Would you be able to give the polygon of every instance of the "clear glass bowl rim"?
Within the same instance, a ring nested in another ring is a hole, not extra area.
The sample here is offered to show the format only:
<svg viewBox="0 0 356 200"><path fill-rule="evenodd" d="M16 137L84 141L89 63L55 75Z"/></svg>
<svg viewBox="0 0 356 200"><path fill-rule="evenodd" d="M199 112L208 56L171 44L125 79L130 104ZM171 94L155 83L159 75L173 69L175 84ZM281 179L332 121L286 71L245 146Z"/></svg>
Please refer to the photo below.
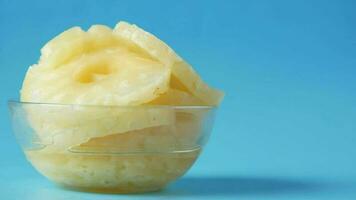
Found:
<svg viewBox="0 0 356 200"><path fill-rule="evenodd" d="M8 106L10 110L19 108L29 106L42 106L46 107L47 106L52 107L52 106L65 109L68 108L83 108L105 110L115 109L122 110L120 109L127 110L131 110L135 111L135 109L146 110L165 110L186 111L193 110L200 111L209 112L215 113L217 106L195 105L183 105L185 106L177 105L147 105L127 106L105 105L94 105L72 104L46 103L32 102L25 102L14 100L8 100ZM198 146L203 147L207 141L211 133L211 129L210 131L202 133L208 138L201 144L197 144L188 148L187 147L181 148L184 150L177 150L171 151L173 150L155 151L136 151L138 150L132 151L124 151L119 153L109 152L101 152L99 153L95 152L95 154L111 154L109 155L118 154L133 154L131 153L140 154L154 153L156 154L176 152L181 152L197 148ZM71 153L77 153L94 154L90 151L81 152L77 152L71 151ZM19 140L22 136L16 139ZM45 145L47 144L37 143L40 144Z"/></svg>
<svg viewBox="0 0 356 200"><path fill-rule="evenodd" d="M99 105L79 104L75 104L55 103L51 103L33 102L29 102L14 100L8 100L8 106L13 107L11 106L31 105L45 106L49 106L78 107L86 107L107 108L129 108L136 109L134 108L140 109L145 108L149 109L150 108L156 109L154 108L161 109L202 109L213 110L218 108L218 106L214 105L123 105L125 106L119 105Z"/></svg>

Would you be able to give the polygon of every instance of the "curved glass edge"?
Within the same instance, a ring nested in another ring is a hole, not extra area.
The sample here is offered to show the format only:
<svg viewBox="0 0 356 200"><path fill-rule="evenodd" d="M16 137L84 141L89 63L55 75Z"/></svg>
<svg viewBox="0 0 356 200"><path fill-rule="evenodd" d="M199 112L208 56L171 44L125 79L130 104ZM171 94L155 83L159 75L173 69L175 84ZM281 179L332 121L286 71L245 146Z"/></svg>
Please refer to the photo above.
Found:
<svg viewBox="0 0 356 200"><path fill-rule="evenodd" d="M48 106L66 106L62 108L70 108L74 106L86 107L90 108L94 108L98 107L98 109L105 108L129 108L136 109L134 108L146 109L144 108L151 109L149 108L177 110L179 113L180 110L199 109L206 110L203 112L208 112L205 117L205 125L201 128L199 140L197 140L195 145L187 147L181 147L177 149L167 149L160 151L149 151L145 150L141 151L137 149L122 151L106 151L90 149L82 149L74 148L62 149L69 153L82 154L101 154L112 155L135 154L164 154L171 153L195 151L202 148L207 142L210 136L212 129L216 108L215 106L150 106L152 105L144 106L97 106L69 104L57 104L37 103L14 101L10 100L8 103L13 125L13 130L16 136L18 142L23 149L24 150L40 150L52 145L53 141L51 142L45 142L40 139L30 125L24 116L25 116L25 107L33 105Z"/></svg>
<svg viewBox="0 0 356 200"><path fill-rule="evenodd" d="M125 106L115 105L96 105L76 104L71 104L51 103L31 102L25 102L14 100L8 100L8 106L28 105L32 105L53 106L58 106L79 107L87 107L108 108L133 108L131 109L140 108L148 108L167 109L216 109L219 107L216 105L129 105Z"/></svg>

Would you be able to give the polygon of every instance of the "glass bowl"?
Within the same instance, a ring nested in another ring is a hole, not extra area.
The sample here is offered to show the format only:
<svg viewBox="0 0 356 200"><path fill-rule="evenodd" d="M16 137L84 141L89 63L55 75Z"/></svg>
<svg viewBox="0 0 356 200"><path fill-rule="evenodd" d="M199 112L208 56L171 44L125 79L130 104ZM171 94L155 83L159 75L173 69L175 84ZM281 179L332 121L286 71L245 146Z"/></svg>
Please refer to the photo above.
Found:
<svg viewBox="0 0 356 200"><path fill-rule="evenodd" d="M162 189L168 184L180 177L191 167L198 157L207 141L211 132L216 108L211 106L100 106L36 103L8 101L14 133L27 158L38 171L50 180L61 186L84 191L115 193L132 193L154 191Z"/></svg>

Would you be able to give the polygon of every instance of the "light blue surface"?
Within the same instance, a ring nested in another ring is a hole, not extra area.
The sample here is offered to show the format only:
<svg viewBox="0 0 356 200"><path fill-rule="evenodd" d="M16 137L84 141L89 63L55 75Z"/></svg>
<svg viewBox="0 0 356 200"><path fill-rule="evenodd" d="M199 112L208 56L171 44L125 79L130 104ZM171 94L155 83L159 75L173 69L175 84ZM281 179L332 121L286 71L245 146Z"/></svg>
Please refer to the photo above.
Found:
<svg viewBox="0 0 356 200"><path fill-rule="evenodd" d="M356 199L356 5L355 1L337 1L306 0L292 1L275 0L267 1L184 1L94 1L20 1L0 0L0 152L0 199L8 200L15 199L140 199L144 197L151 199L179 198L184 199ZM193 65L206 81L226 92L226 97L220 109L212 137L201 158L185 177L162 192L142 195L111 195L89 194L64 190L56 187L39 175L25 160L11 133L6 104L8 98L17 98L23 77L28 66L38 60L40 47L48 40L63 30L75 25L86 27L97 22L113 26L119 19L133 22L154 33L168 43Z"/></svg>

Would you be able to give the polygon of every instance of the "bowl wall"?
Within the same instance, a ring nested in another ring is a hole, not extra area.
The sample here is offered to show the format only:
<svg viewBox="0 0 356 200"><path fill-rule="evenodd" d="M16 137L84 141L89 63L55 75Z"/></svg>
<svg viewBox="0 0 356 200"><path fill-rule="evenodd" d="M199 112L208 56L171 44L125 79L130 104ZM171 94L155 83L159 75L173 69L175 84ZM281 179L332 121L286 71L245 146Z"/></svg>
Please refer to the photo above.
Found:
<svg viewBox="0 0 356 200"><path fill-rule="evenodd" d="M27 158L38 171L49 179L58 184L67 187L98 192L109 192L128 193L158 190L184 174L194 163L208 139L212 128L215 111L215 107L203 106L135 106L128 107L116 106L91 106L8 102L15 135Z"/></svg>

